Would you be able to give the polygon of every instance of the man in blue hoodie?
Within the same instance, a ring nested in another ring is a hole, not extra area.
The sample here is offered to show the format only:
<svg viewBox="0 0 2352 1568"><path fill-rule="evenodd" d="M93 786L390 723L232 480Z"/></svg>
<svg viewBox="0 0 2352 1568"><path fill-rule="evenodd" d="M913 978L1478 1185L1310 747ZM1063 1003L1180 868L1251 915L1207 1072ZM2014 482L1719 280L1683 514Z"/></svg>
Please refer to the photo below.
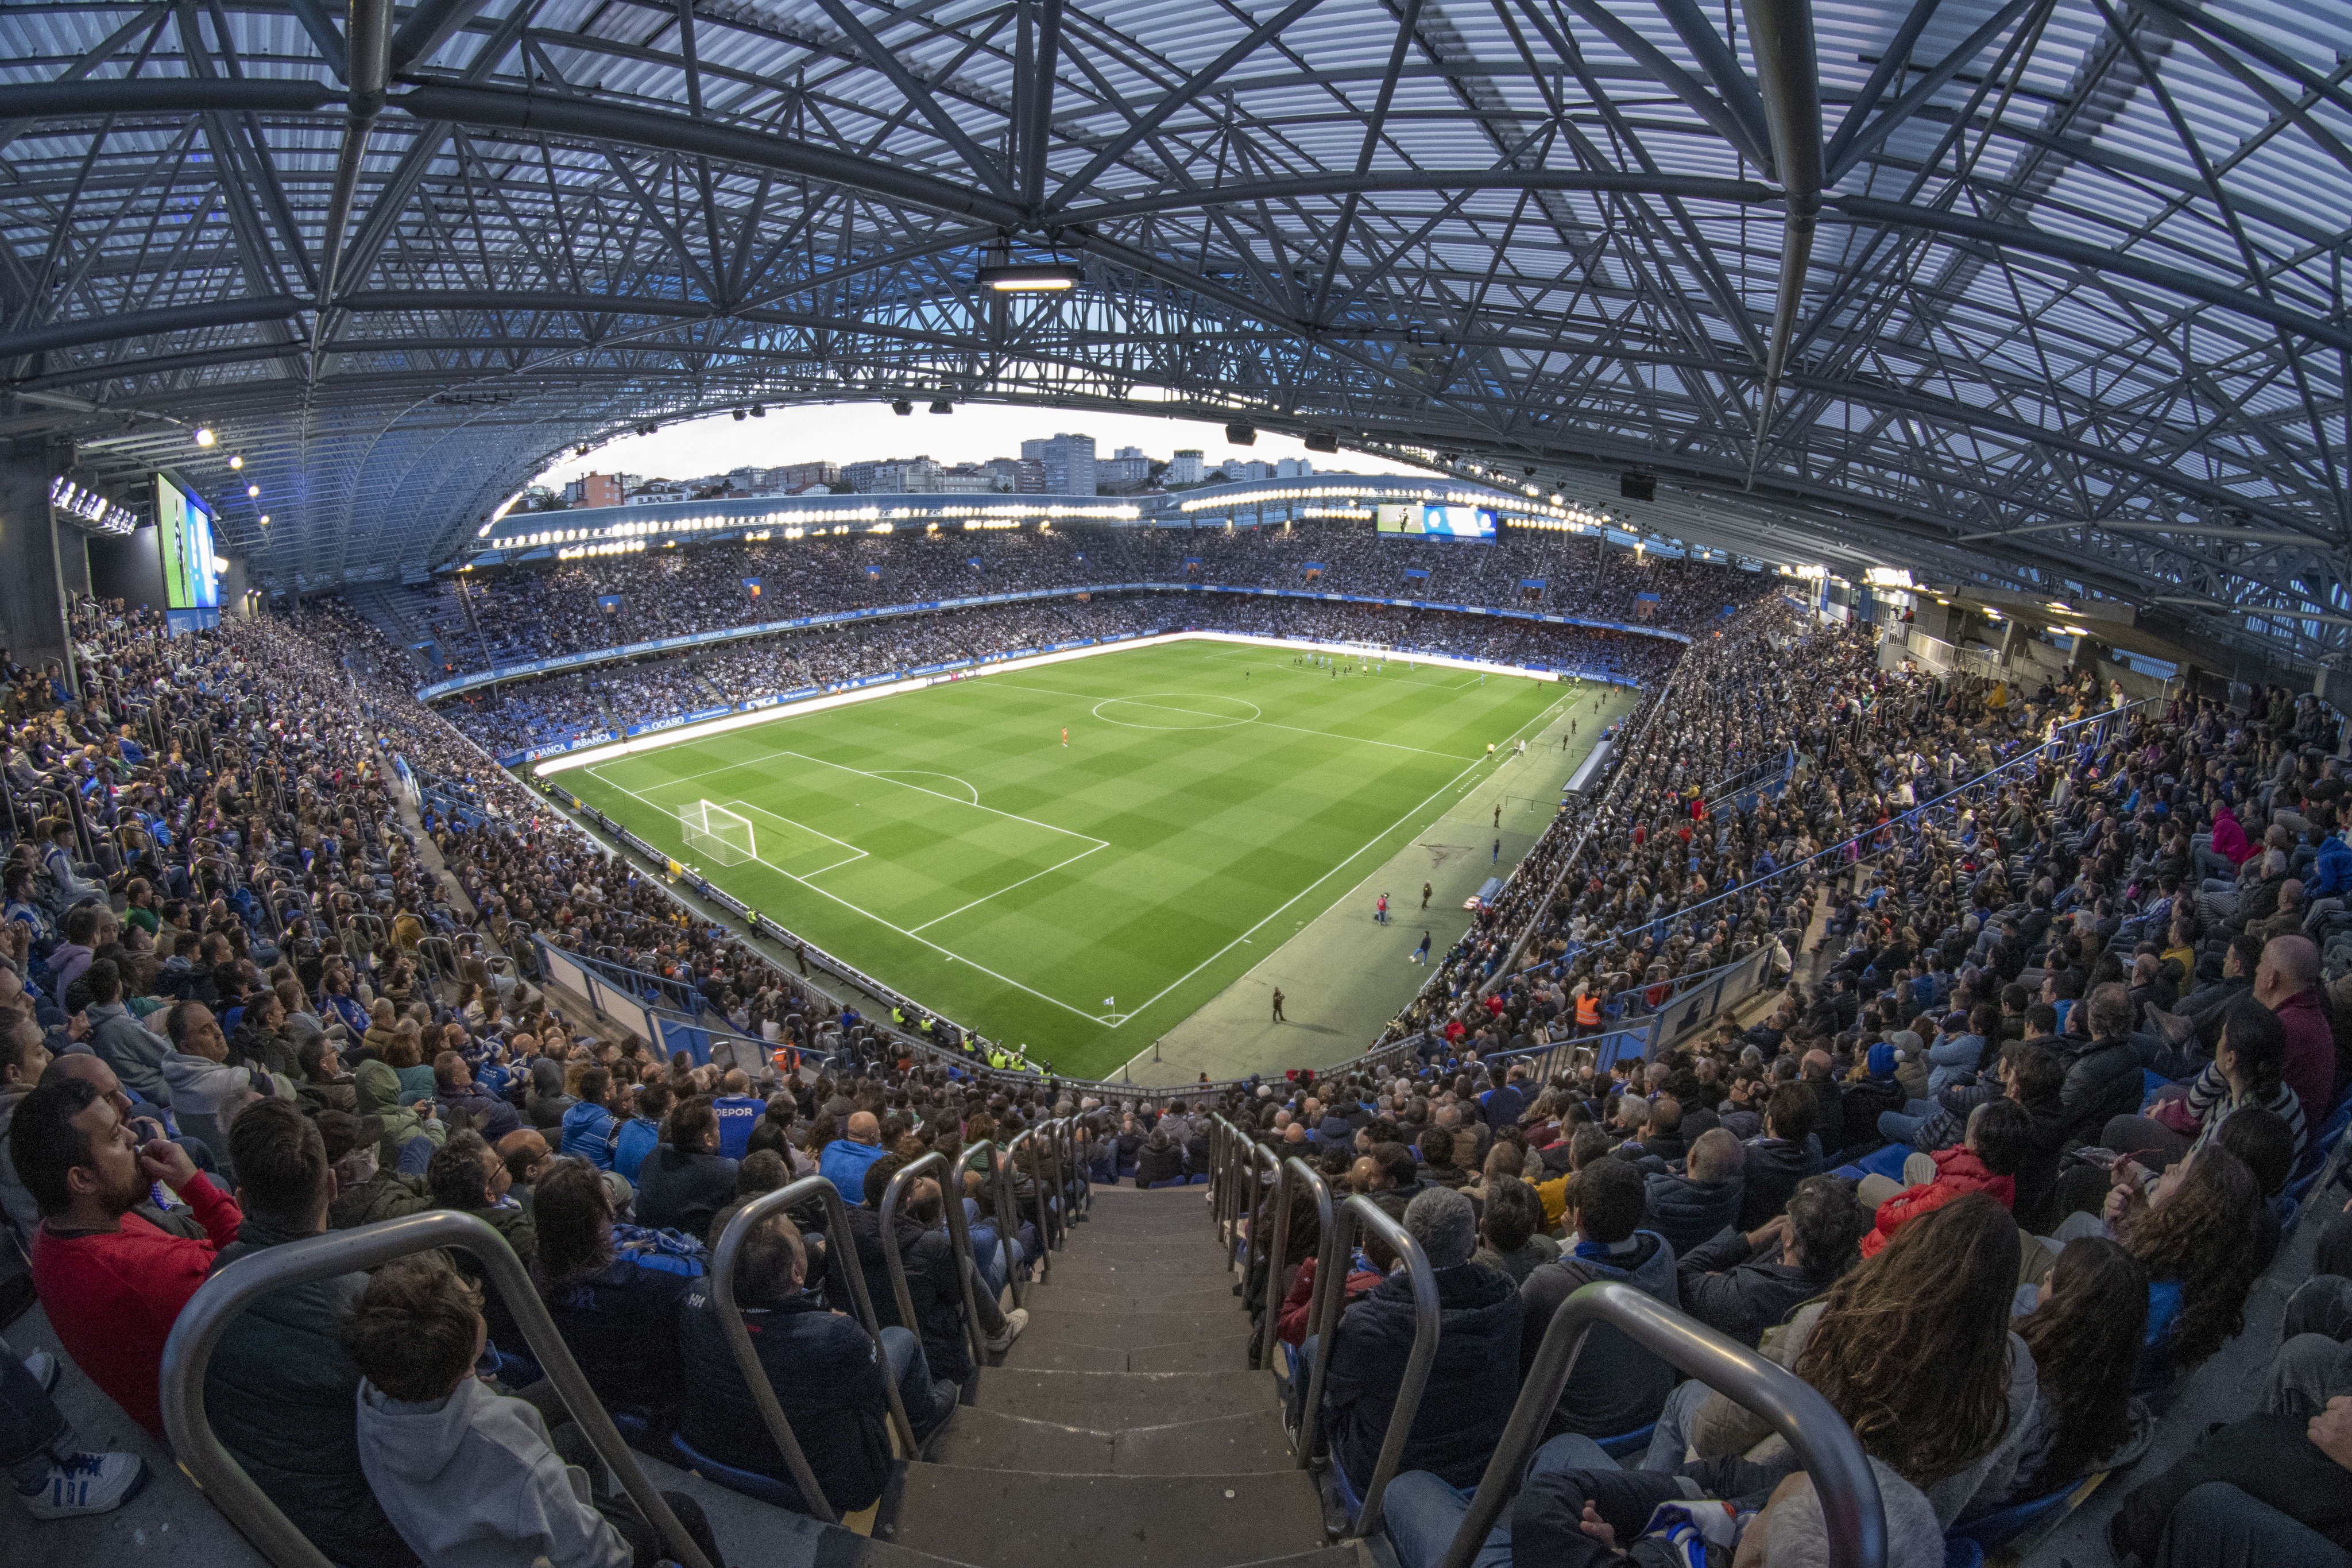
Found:
<svg viewBox="0 0 2352 1568"><path fill-rule="evenodd" d="M1577 1239L1559 1261L1532 1270L1519 1289L1524 1306L1519 1371L1524 1379L1558 1309L1578 1288L1595 1281L1611 1280L1633 1285L1669 1307L1680 1307L1675 1249L1654 1232L1640 1228L1647 1197L1642 1176L1632 1165L1606 1155L1577 1170L1570 1181L1565 1222ZM1674 1384L1673 1367L1605 1323L1591 1329L1546 1434L1575 1431L1599 1439L1634 1432L1654 1420Z"/></svg>
<svg viewBox="0 0 2352 1568"><path fill-rule="evenodd" d="M845 1204L855 1207L864 1203L866 1169L885 1154L879 1145L879 1124L871 1112L853 1112L845 1124L845 1136L827 1145L820 1156L819 1172L842 1193Z"/></svg>
<svg viewBox="0 0 2352 1568"><path fill-rule="evenodd" d="M614 1164L612 1140L617 1124L607 1103L613 1088L610 1070L597 1065L582 1073L577 1101L562 1116L560 1153L562 1156L585 1158L600 1171L611 1171Z"/></svg>

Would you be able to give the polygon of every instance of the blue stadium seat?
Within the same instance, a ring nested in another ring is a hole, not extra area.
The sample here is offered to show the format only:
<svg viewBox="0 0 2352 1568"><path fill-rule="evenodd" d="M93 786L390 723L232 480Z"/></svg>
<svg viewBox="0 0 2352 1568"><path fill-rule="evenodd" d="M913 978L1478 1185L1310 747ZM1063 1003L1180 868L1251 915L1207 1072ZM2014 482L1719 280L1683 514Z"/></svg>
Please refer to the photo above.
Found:
<svg viewBox="0 0 2352 1568"><path fill-rule="evenodd" d="M1612 1458L1622 1459L1645 1453L1655 1429L1655 1422L1637 1430L1599 1440L1599 1447Z"/></svg>
<svg viewBox="0 0 2352 1568"><path fill-rule="evenodd" d="M2054 1491L1958 1523L1947 1534L1948 1550L1960 1542L1973 1542L1981 1552L1991 1551L2018 1537L2037 1523L2065 1512L2079 1481Z"/></svg>
<svg viewBox="0 0 2352 1568"><path fill-rule="evenodd" d="M1907 1145L1897 1144L1889 1145L1862 1157L1855 1164L1864 1175L1877 1175L1898 1181L1902 1179L1904 1163L1914 1150Z"/></svg>
<svg viewBox="0 0 2352 1568"><path fill-rule="evenodd" d="M722 1464L696 1450L682 1436L673 1435L670 1447L681 1464L711 1482L760 1501L797 1512L803 1511L797 1491L764 1475Z"/></svg>

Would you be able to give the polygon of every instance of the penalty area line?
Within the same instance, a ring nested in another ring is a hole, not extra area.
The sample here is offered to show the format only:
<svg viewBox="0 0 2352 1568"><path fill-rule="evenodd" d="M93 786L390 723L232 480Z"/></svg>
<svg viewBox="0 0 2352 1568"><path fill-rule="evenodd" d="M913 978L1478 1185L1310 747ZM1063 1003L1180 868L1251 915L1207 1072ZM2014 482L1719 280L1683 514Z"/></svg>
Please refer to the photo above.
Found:
<svg viewBox="0 0 2352 1568"><path fill-rule="evenodd" d="M962 956L871 912L803 877L761 860L759 863L847 910L940 954L950 962L961 963L1075 1016L1106 1027L1115 1027L1108 1016L1092 1014ZM658 812L671 815L659 802L602 776L593 767L587 771L601 782L622 791Z"/></svg>

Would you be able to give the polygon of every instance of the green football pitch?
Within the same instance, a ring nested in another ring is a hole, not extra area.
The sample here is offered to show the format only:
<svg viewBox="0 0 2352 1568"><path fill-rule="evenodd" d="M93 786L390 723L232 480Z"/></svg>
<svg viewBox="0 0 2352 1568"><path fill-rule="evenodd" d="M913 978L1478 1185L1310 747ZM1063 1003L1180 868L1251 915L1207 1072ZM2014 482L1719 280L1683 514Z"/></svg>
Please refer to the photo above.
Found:
<svg viewBox="0 0 2352 1568"><path fill-rule="evenodd" d="M573 793L793 931L941 1012L1071 1074L1108 1075L1207 1000L1472 788L1520 736L1532 739L1574 688L1560 684L1390 661L1381 673L1336 675L1273 647L1189 641L972 678L775 720L562 774ZM753 858L729 866L687 841L679 813L705 800L749 822Z"/></svg>

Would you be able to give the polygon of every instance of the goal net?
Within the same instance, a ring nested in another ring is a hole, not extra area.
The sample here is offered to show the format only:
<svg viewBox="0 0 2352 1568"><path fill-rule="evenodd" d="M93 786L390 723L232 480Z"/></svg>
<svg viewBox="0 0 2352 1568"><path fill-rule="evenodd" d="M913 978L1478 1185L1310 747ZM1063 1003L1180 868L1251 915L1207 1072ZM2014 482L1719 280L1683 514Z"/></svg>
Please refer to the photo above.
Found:
<svg viewBox="0 0 2352 1568"><path fill-rule="evenodd" d="M684 840L688 849L699 852L719 865L734 865L753 859L756 852L752 827L747 818L703 799L679 810Z"/></svg>

